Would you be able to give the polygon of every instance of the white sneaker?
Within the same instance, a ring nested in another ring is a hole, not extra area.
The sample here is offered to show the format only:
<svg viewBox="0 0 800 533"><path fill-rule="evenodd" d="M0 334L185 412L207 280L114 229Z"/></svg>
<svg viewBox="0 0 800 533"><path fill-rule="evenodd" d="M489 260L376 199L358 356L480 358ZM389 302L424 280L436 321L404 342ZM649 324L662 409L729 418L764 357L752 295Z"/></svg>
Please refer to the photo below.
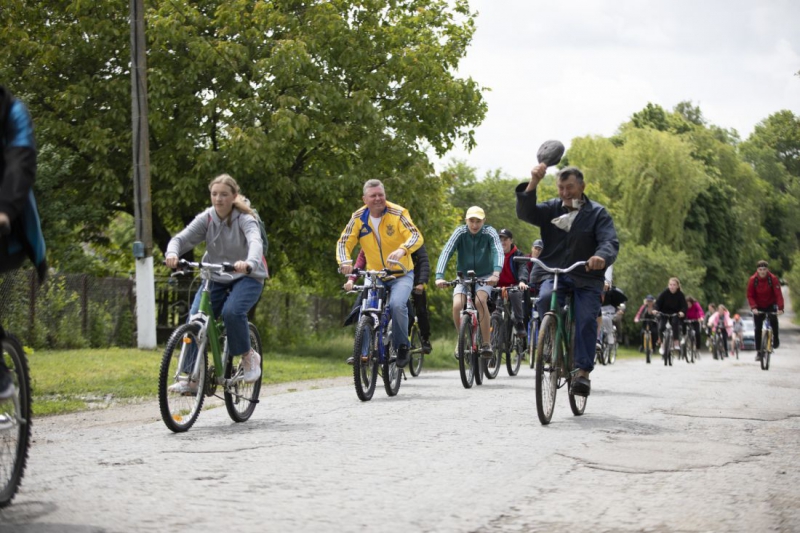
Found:
<svg viewBox="0 0 800 533"><path fill-rule="evenodd" d="M168 392L183 395L196 395L198 388L197 381L190 381L183 379L181 379L168 387Z"/></svg>
<svg viewBox="0 0 800 533"><path fill-rule="evenodd" d="M250 352L242 357L243 366L244 370L243 381L247 383L252 383L258 380L261 375L261 369L260 367L261 359L260 355L251 348Z"/></svg>
<svg viewBox="0 0 800 533"><path fill-rule="evenodd" d="M659 351L660 351L660 355L664 356L665 354L665 346L662 342L662 344Z"/></svg>

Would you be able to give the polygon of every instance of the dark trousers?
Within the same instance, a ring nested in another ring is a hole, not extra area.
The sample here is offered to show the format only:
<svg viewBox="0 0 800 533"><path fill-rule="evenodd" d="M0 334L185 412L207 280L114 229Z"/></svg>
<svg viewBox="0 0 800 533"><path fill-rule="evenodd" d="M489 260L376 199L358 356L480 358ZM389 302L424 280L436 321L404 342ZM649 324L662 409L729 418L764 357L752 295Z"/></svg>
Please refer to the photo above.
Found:
<svg viewBox="0 0 800 533"><path fill-rule="evenodd" d="M755 335L756 350L761 351L761 341L764 318L766 317L765 312L774 312L774 309L764 309L758 308L759 314L754 315ZM770 315L770 322L773 332L773 347L776 348L779 346L779 341L778 318L776 315Z"/></svg>
<svg viewBox="0 0 800 533"><path fill-rule="evenodd" d="M413 323L413 317L417 316L421 336L423 340L429 340L430 336L430 325L428 312L426 291L424 289L418 293L416 291L412 291L413 308L409 305L409 324Z"/></svg>

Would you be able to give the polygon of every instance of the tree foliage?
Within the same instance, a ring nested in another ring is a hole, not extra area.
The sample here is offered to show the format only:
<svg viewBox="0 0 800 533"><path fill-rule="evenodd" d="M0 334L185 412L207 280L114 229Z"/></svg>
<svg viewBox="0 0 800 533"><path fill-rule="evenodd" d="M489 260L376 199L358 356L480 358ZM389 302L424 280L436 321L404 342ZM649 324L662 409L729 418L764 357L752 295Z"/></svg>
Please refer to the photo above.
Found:
<svg viewBox="0 0 800 533"><path fill-rule="evenodd" d="M424 148L443 154L457 142L473 147L473 128L482 121L487 109L477 82L453 75L471 40L475 17L464 0L378 0L298 1L209 0L200 3L174 0L150 2L146 10L153 220L154 241L163 249L171 236L208 203L207 182L221 171L233 174L267 223L273 248L300 270L319 264L319 254L332 258L332 243L349 215L360 205L361 185L367 178L385 178L389 198L410 208L417 218L434 218L444 198L444 181L434 176ZM66 226L82 226L83 239L102 241L107 225L119 211L133 213L130 143L130 47L128 11L116 2L67 0L33 3L11 0L3 11L0 75L31 107L40 145L51 147L55 160L68 162L68 178L53 173L51 194L65 204L75 197L89 199L96 215L82 218L71 212L51 213L47 220L65 219Z"/></svg>

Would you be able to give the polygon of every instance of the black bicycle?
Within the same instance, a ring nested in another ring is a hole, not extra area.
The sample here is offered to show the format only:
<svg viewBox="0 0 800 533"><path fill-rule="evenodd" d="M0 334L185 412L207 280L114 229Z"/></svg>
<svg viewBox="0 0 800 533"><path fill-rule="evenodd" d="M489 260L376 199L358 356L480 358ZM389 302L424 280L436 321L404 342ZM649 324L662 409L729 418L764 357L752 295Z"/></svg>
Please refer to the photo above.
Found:
<svg viewBox="0 0 800 533"><path fill-rule="evenodd" d="M515 320L509 294L520 291L517 287L505 287L501 288L493 288L493 292L497 297L497 305L491 317L490 328L491 334L492 358L484 367L486 378L493 379L498 375L503 359L505 359L507 372L511 376L517 376L526 351L525 338L515 334L514 327Z"/></svg>

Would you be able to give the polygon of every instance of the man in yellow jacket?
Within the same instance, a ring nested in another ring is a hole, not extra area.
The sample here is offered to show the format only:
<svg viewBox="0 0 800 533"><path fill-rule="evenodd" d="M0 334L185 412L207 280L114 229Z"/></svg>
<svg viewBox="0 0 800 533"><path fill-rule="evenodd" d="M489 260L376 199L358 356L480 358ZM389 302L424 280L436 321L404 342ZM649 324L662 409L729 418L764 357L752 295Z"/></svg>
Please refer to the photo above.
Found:
<svg viewBox="0 0 800 533"><path fill-rule="evenodd" d="M388 303L391 313L393 326L392 331L392 341L398 353L397 365L402 368L409 363L408 344L408 319L407 302L413 287L413 263L410 255L424 243L423 236L414 224L407 210L399 205L386 201L385 189L381 181L376 179L370 179L363 186L363 200L365 205L353 213L337 244L336 253L341 272L346 275L352 272L352 251L358 243L365 252L368 270L398 269L396 262L400 263L409 272L385 283L391 290Z"/></svg>

